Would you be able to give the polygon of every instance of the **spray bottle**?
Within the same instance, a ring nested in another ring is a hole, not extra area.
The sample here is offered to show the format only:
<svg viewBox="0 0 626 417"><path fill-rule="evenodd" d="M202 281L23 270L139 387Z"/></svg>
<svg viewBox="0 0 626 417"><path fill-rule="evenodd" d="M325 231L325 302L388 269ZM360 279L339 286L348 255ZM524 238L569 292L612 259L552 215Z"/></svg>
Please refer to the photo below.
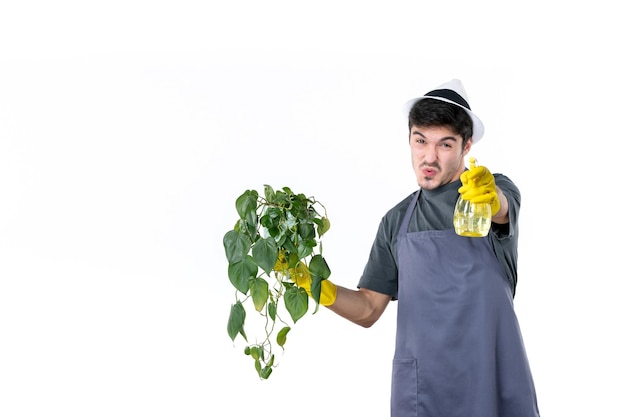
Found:
<svg viewBox="0 0 626 417"><path fill-rule="evenodd" d="M490 229L492 213L491 212L491 206L487 203L482 203L476 204L463 199L459 195L455 208L453 220L455 231L459 236L474 237L483 237L487 235ZM470 170L476 166L476 159L470 156Z"/></svg>

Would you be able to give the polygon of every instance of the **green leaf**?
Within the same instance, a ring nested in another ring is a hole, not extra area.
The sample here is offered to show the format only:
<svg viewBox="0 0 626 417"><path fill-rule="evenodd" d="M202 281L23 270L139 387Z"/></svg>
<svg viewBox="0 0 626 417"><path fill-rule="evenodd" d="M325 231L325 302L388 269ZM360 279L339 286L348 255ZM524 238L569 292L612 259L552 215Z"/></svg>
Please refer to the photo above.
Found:
<svg viewBox="0 0 626 417"><path fill-rule="evenodd" d="M305 258L312 254L313 250L313 246L309 245L309 241L301 241L297 247L297 256L301 259Z"/></svg>
<svg viewBox="0 0 626 417"><path fill-rule="evenodd" d="M253 211L249 211L245 220L247 224L247 225L246 229L250 235L251 239L256 240L258 233L257 227L258 219L256 212Z"/></svg>
<svg viewBox="0 0 626 417"><path fill-rule="evenodd" d="M260 377L263 379L268 379L271 374L273 370L271 366L265 366L259 373Z"/></svg>
<svg viewBox="0 0 626 417"><path fill-rule="evenodd" d="M301 237L301 238L306 240L309 239L314 239L315 237L315 230L313 224L309 223L299 223L298 228L298 233Z"/></svg>
<svg viewBox="0 0 626 417"><path fill-rule="evenodd" d="M256 277L258 271L258 267L254 260L251 256L247 255L242 261L233 263L228 266L228 274L230 281L235 288L243 294L247 294L249 287L249 279Z"/></svg>
<svg viewBox="0 0 626 417"><path fill-rule="evenodd" d="M324 217L323 216L319 222L315 222L319 225L317 230L319 238L320 237L326 233L330 228L330 222L328 218Z"/></svg>
<svg viewBox="0 0 626 417"><path fill-rule="evenodd" d="M288 268L295 268L300 261L300 259L296 253L290 252L288 258Z"/></svg>
<svg viewBox="0 0 626 417"><path fill-rule="evenodd" d="M320 303L321 291L321 283L323 279L317 275L313 274L311 274L311 284L310 288L311 294L311 298L318 304Z"/></svg>
<svg viewBox="0 0 626 417"><path fill-rule="evenodd" d="M274 268L275 265L278 258L278 249L275 240L272 238L267 238L263 239L259 239L254 245L252 249L252 255L256 263L268 276Z"/></svg>
<svg viewBox="0 0 626 417"><path fill-rule="evenodd" d="M276 194L273 188L269 185L264 185L264 193L265 197L268 202L273 202L275 198Z"/></svg>
<svg viewBox="0 0 626 417"><path fill-rule="evenodd" d="M318 254L319 255L314 255L311 259L309 263L309 269L312 275L316 275L323 279L327 279L331 274L330 268L328 266L325 260L322 256Z"/></svg>
<svg viewBox="0 0 626 417"><path fill-rule="evenodd" d="M286 342L286 337L289 332L292 329L288 326L284 326L279 332L276 339L279 346L283 347Z"/></svg>
<svg viewBox="0 0 626 417"><path fill-rule="evenodd" d="M277 306L275 302L271 301L273 302L268 303L268 313L272 321L276 321Z"/></svg>
<svg viewBox="0 0 626 417"><path fill-rule="evenodd" d="M273 224L271 216L266 212L264 215L259 218L259 222L264 228L269 229L275 228L275 225Z"/></svg>
<svg viewBox="0 0 626 417"><path fill-rule="evenodd" d="M288 206L289 204L289 195L284 192L284 191L279 190L275 192L275 197L273 203L279 206Z"/></svg>
<svg viewBox="0 0 626 417"><path fill-rule="evenodd" d="M230 337L233 342L237 334L241 334L243 338L247 341L247 338L243 329L243 326L245 321L246 313L244 308L241 302L237 301L236 303L231 306L230 314L228 319L227 330Z"/></svg>
<svg viewBox="0 0 626 417"><path fill-rule="evenodd" d="M299 288L294 286L290 288L285 291L284 300L286 308L290 315L294 323L304 316L308 310L308 296L306 292L303 288Z"/></svg>
<svg viewBox="0 0 626 417"><path fill-rule="evenodd" d="M240 262L249 251L251 246L251 240L245 235L235 230L230 230L224 235L223 242L227 259L229 263Z"/></svg>
<svg viewBox="0 0 626 417"><path fill-rule="evenodd" d="M291 240L287 239L284 239L284 242L278 242L279 246L283 246L288 252L293 253L295 254L298 250Z"/></svg>
<svg viewBox="0 0 626 417"><path fill-rule="evenodd" d="M251 346L250 351L250 355L257 361L263 359L263 351L262 347L258 346Z"/></svg>
<svg viewBox="0 0 626 417"><path fill-rule="evenodd" d="M256 212L258 204L258 192L254 190L248 190L236 199L236 208L239 215L243 222L246 222L244 227L241 223L238 228L243 232L248 232L251 238L255 240L258 232L257 229L258 216Z"/></svg>
<svg viewBox="0 0 626 417"><path fill-rule="evenodd" d="M292 203L290 209L291 214L296 218L303 220L307 219L306 218L303 208L307 207L306 206L306 202L302 200L301 196L298 196L292 200Z"/></svg>
<svg viewBox="0 0 626 417"><path fill-rule="evenodd" d="M249 283L250 287L250 291L255 308L257 311L261 311L265 305L267 301L269 293L269 289L267 281L262 278L255 277L250 279Z"/></svg>
<svg viewBox="0 0 626 417"><path fill-rule="evenodd" d="M258 192L254 190L246 190L243 194L236 199L236 209L241 219L247 220L250 212L256 212L257 206Z"/></svg>

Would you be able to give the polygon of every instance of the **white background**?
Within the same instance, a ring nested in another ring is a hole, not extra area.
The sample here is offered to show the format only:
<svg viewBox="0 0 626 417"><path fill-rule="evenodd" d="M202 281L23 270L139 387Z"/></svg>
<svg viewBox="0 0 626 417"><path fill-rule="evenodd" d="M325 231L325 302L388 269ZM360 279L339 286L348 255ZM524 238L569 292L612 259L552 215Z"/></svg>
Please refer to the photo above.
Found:
<svg viewBox="0 0 626 417"><path fill-rule="evenodd" d="M333 226L324 238L324 252L336 284L355 287L382 214L415 188L401 108L405 101L456 77L464 82L472 107L486 124L486 136L473 150L481 163L512 178L523 191L518 292L515 300L543 416L624 416L624 272L622 268L624 224L621 220L624 99L623 23L611 2L467 2L271 1L191 2L185 1L23 2L0 5L0 416L308 416L388 416L395 319L395 303L372 329L362 329L324 310L295 324L278 367L268 381L259 381L239 339L233 344L226 333L226 321L235 292L228 280L222 237L236 222L235 199L245 190L287 186L318 199L326 205Z"/></svg>

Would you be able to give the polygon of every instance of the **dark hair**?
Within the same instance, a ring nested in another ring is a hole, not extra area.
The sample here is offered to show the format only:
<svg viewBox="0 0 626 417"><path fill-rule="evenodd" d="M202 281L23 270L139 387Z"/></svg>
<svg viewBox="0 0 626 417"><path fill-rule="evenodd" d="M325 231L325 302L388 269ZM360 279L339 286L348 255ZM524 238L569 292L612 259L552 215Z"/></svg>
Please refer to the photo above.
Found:
<svg viewBox="0 0 626 417"><path fill-rule="evenodd" d="M454 104L435 99L425 98L416 102L412 107L409 113L408 119L408 125L410 130L413 126L423 126L427 127L444 126L450 129L455 133L462 137L462 144L465 145L467 141L473 134L473 123L468 113L460 107Z"/></svg>

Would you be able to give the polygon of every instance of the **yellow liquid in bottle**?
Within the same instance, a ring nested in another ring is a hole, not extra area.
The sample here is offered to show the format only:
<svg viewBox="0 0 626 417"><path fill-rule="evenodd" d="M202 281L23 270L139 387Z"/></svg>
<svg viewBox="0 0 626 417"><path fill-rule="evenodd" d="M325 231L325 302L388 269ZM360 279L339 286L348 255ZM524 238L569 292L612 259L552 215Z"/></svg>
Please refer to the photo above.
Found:
<svg viewBox="0 0 626 417"><path fill-rule="evenodd" d="M474 237L483 237L488 234L491 224L491 208L489 204L473 204L459 197L454 214L453 220L455 231L459 236Z"/></svg>
<svg viewBox="0 0 626 417"><path fill-rule="evenodd" d="M491 224L491 207L488 203L474 204L459 197L456 204L453 219L454 228L456 233L461 236L472 237L483 237L488 234ZM470 168L475 167L475 159L470 157Z"/></svg>

